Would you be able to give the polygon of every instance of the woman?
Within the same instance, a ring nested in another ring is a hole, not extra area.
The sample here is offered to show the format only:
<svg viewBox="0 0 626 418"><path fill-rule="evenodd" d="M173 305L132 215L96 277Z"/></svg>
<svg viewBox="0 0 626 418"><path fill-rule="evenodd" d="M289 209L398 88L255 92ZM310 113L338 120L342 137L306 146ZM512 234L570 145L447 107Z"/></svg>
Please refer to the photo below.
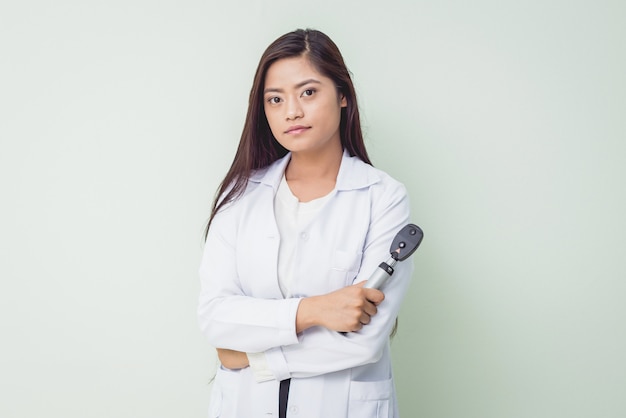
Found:
<svg viewBox="0 0 626 418"><path fill-rule="evenodd" d="M398 411L392 377L389 337L410 280L412 265L409 261L399 264L393 277L381 291L362 287L363 282L387 256L394 235L409 221L409 203L404 186L371 165L363 141L354 86L337 46L325 34L314 30L298 30L279 37L263 53L254 79L245 125L234 161L219 189L210 218L200 271L201 287L199 318L201 328L217 351L222 365L217 372L210 403L210 417L274 417L285 416L294 417L398 417Z"/></svg>

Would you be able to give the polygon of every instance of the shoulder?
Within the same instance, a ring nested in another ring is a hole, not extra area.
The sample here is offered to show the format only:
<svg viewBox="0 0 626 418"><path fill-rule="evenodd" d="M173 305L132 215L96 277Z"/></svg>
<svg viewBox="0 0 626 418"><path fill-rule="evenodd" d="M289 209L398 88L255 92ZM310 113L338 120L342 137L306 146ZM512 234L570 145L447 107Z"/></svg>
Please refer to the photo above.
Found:
<svg viewBox="0 0 626 418"><path fill-rule="evenodd" d="M391 194L406 195L407 191L403 183L399 181L384 171L364 162L357 157L351 157L344 155L340 172L338 179L338 188L351 189L356 189L367 188L376 194Z"/></svg>
<svg viewBox="0 0 626 418"><path fill-rule="evenodd" d="M223 206L224 208L241 205L241 203L245 204L246 200L258 190L264 188L260 186L268 186L276 191L282 177L285 167L289 160L289 156L285 156L264 167L252 170L249 175L242 177L240 188L234 199ZM238 181L233 181L225 190L219 199L222 199L229 194Z"/></svg>
<svg viewBox="0 0 626 418"><path fill-rule="evenodd" d="M405 190L404 184L386 172L381 169L371 166L363 162L364 165L368 166L370 170L378 176L379 180L376 184L379 188L380 187L387 189L391 188L394 189L401 189Z"/></svg>
<svg viewBox="0 0 626 418"><path fill-rule="evenodd" d="M407 189L404 184L382 170L372 167L376 172L380 179L379 181L371 186L371 192L373 208L385 211L390 207L399 205L404 207L407 212L409 209L409 198Z"/></svg>

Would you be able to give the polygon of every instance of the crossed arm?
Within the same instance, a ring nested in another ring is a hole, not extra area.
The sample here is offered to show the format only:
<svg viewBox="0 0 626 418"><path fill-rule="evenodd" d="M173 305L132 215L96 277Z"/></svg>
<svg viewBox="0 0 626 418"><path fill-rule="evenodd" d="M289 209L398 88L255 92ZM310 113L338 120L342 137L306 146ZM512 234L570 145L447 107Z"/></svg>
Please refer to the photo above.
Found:
<svg viewBox="0 0 626 418"><path fill-rule="evenodd" d="M372 318L377 312L377 306L384 300L384 295L380 290L363 288L363 282L358 284L346 287L324 295L310 297L302 299L298 307L296 318L296 332L299 333L313 326L321 326L333 331L344 332L358 331L365 325L369 324ZM225 367L232 369L244 368L249 366L248 358L246 353L234 350L218 348L217 351L221 364Z"/></svg>

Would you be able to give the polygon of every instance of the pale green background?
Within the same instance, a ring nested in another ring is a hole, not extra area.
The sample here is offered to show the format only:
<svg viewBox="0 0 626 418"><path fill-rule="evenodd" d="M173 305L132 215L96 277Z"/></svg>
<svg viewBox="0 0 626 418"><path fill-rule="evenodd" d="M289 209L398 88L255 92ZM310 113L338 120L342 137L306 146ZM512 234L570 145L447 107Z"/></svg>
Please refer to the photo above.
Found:
<svg viewBox="0 0 626 418"><path fill-rule="evenodd" d="M360 94L367 143L375 164L404 182L410 190L414 220L427 234L415 257L416 275L400 317L400 331L393 344L402 417L451 418L626 417L626 220L626 47L626 4L622 1L303 1L299 0L220 2L130 0L126 1L3 1L0 7L0 255L0 353L0 417L119 418L204 417L215 359L196 325L197 268L201 251L201 235L211 197L232 158L242 124L254 68L264 47L280 34L299 27L315 27L328 33L341 47Z"/></svg>

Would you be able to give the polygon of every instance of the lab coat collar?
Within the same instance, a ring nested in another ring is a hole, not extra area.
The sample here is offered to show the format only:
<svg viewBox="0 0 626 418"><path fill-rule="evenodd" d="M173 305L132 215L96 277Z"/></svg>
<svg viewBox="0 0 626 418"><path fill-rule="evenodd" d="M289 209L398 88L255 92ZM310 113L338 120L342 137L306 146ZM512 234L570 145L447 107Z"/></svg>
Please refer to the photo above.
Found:
<svg viewBox="0 0 626 418"><path fill-rule="evenodd" d="M367 187L378 182L381 178L377 171L370 165L365 163L357 157L351 157L346 150L344 150L335 188L339 191L350 190L354 190ZM272 187L276 191L279 185L287 165L291 157L291 153L287 154L267 167L255 171L250 177L250 181L267 185Z"/></svg>

